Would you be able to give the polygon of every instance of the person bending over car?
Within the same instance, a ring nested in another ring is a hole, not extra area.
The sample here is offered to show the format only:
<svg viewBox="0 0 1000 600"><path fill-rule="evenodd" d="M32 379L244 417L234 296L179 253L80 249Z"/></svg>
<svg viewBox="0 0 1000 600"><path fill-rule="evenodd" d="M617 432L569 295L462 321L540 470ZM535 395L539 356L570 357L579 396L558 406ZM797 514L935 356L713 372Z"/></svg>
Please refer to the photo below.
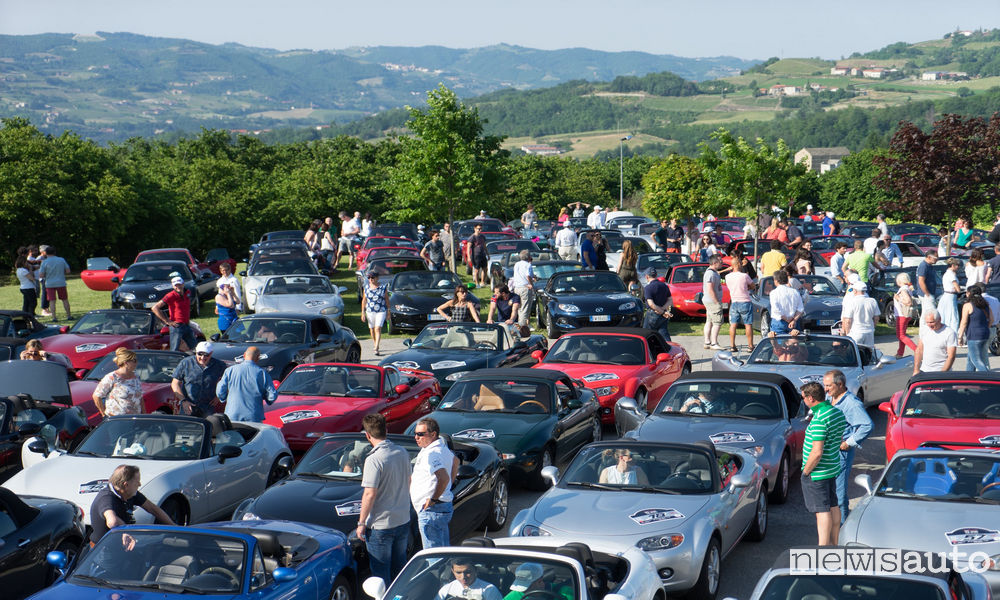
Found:
<svg viewBox="0 0 1000 600"><path fill-rule="evenodd" d="M133 512L136 507L140 507L154 516L157 523L171 525L175 524L169 516L158 506L138 492L141 482L139 468L131 465L118 465L111 476L106 487L97 494L91 506L91 519L93 530L90 537L91 548L113 528L123 525L135 523ZM128 552L134 548L135 540L131 536L122 536Z"/></svg>
<svg viewBox="0 0 1000 600"><path fill-rule="evenodd" d="M471 558L455 558L451 563L451 567L455 580L440 588L435 600L448 600L454 598L466 598L475 596L484 600L503 600L503 596L495 585L478 578L477 570Z"/></svg>

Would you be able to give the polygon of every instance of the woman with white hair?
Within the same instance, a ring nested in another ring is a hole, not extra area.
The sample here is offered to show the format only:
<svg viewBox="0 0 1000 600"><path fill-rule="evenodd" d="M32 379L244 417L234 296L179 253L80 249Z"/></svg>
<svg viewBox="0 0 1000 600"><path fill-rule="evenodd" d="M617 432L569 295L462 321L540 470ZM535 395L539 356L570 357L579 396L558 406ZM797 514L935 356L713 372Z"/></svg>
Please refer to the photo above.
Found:
<svg viewBox="0 0 1000 600"><path fill-rule="evenodd" d="M918 316L914 294L914 288L907 272L899 272L895 279L898 289L893 298L893 305L896 323L896 336L899 342L896 357L898 359L903 357L905 351L904 346L916 351L916 345L906 333L908 324Z"/></svg>

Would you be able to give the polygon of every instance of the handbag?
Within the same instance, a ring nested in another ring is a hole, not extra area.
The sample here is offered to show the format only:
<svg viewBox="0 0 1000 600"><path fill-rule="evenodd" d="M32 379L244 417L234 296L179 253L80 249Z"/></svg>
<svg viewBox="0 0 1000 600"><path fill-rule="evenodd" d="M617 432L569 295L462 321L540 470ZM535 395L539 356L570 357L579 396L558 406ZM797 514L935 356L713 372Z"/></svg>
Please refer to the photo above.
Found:
<svg viewBox="0 0 1000 600"><path fill-rule="evenodd" d="M909 319L915 319L919 318L919 313L913 295L906 291L906 295L908 295L910 299L910 302L907 308L903 317ZM897 298L905 290L901 290L896 293ZM904 304L901 301L900 304Z"/></svg>

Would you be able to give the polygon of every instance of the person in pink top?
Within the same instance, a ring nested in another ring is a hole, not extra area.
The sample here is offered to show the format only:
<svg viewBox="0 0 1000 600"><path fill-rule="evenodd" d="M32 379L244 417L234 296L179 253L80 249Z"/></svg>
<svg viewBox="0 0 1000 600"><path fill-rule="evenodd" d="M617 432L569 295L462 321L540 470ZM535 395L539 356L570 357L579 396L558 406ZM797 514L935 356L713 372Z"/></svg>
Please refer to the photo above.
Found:
<svg viewBox="0 0 1000 600"><path fill-rule="evenodd" d="M725 281L730 293L731 302L729 312L730 328L729 332L730 338L730 351L736 352L736 332L739 325L743 324L746 330L749 352L754 348L753 341L752 308L750 297L750 291L756 288L756 284L744 270L739 260L734 260L732 264L732 271L725 276Z"/></svg>

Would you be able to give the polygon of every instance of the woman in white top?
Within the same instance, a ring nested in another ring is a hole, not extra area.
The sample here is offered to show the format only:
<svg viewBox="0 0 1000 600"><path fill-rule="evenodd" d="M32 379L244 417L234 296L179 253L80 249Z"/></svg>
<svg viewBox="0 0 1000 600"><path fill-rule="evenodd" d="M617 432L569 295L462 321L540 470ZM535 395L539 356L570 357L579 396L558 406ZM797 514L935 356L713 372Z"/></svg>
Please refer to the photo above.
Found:
<svg viewBox="0 0 1000 600"><path fill-rule="evenodd" d="M971 251L968 261L965 266L965 273L967 278L966 287L979 283L986 283L986 275L987 265L984 259L982 249L976 248Z"/></svg>
<svg viewBox="0 0 1000 600"><path fill-rule="evenodd" d="M948 268L942 277L942 282L943 292L939 300L937 309L940 315L942 323L953 330L957 332L960 323L957 305L957 294L961 292L957 279L957 273L962 264L960 259L952 257L948 261Z"/></svg>
<svg viewBox="0 0 1000 600"><path fill-rule="evenodd" d="M620 449L613 452L618 463L605 468L600 475L599 483L609 484L632 485L648 485L648 479L643 471L633 466L631 462L632 458L631 452L627 449Z"/></svg>
<svg viewBox="0 0 1000 600"><path fill-rule="evenodd" d="M361 231L360 235L366 238L371 236L371 231L375 224L374 220L369 213L365 213L364 217L361 222Z"/></svg>
<svg viewBox="0 0 1000 600"><path fill-rule="evenodd" d="M34 276L33 271L25 255L17 256L15 263L16 273L19 284L20 291L22 295L22 311L33 315L37 305L38 293L36 286L36 280Z"/></svg>

